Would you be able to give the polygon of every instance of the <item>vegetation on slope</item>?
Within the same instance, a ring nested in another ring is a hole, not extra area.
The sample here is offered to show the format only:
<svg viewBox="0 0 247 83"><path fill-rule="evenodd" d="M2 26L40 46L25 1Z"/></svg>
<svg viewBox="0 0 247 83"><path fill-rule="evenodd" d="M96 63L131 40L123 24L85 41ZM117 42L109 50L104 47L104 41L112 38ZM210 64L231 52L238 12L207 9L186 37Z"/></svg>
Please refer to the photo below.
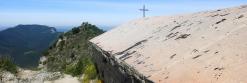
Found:
<svg viewBox="0 0 247 83"><path fill-rule="evenodd" d="M56 31L56 29L55 28L42 25L19 25L14 27L6 29L7 30L0 31L0 54L3 55L9 55L18 66L27 68L31 67L35 67L38 66L39 59L41 55L44 50L49 48L50 44L54 42L58 37L60 33Z"/></svg>
<svg viewBox="0 0 247 83"><path fill-rule="evenodd" d="M97 78L97 72L94 64L91 59L89 51L89 40L94 37L103 33L104 32L100 29L99 29L94 25L85 22L81 24L81 26L73 28L72 30L67 32L67 33L62 34L54 45L45 53L44 53L47 60L44 62L42 63L47 66L48 71L60 71L65 73L70 74L74 76L80 76L82 75L88 79L93 79Z"/></svg>
<svg viewBox="0 0 247 83"><path fill-rule="evenodd" d="M15 74L17 73L17 69L16 65L12 62L11 58L7 56L0 56L0 71L7 71L12 73Z"/></svg>

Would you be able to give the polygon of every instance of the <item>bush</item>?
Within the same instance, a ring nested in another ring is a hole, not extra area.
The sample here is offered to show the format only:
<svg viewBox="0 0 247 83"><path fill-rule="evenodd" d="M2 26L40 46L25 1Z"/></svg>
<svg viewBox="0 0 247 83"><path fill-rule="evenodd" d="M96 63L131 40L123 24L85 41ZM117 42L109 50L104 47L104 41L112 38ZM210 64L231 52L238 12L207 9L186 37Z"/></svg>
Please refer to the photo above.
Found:
<svg viewBox="0 0 247 83"><path fill-rule="evenodd" d="M48 50L45 50L45 52L44 50L42 54L45 56L48 56L49 54Z"/></svg>
<svg viewBox="0 0 247 83"><path fill-rule="evenodd" d="M94 64L89 64L85 67L84 74L84 78L82 79L86 80L89 79L90 80L98 78L97 77L97 72L96 68Z"/></svg>
<svg viewBox="0 0 247 83"><path fill-rule="evenodd" d="M60 44L58 45L60 45L59 50L62 50L65 45L65 40L61 40Z"/></svg>
<svg viewBox="0 0 247 83"><path fill-rule="evenodd" d="M95 79L97 77L97 73L96 68L92 61L91 62L90 58L84 58L86 57L82 58L76 63L78 64L70 65L66 66L65 73L69 74L73 76L78 76L82 74L87 75L85 76L89 79Z"/></svg>
<svg viewBox="0 0 247 83"><path fill-rule="evenodd" d="M80 31L80 29L75 27L75 28L72 29L72 33L75 34L79 33Z"/></svg>
<svg viewBox="0 0 247 83"><path fill-rule="evenodd" d="M84 59L80 59L76 64L72 65L70 65L66 66L65 73L70 74L73 76L78 76L82 74L86 65L87 65L89 60L87 59L89 58L82 58Z"/></svg>
<svg viewBox="0 0 247 83"><path fill-rule="evenodd" d="M8 71L14 74L18 73L17 72L17 67L12 61L10 57L4 56L0 56L0 70L3 71Z"/></svg>

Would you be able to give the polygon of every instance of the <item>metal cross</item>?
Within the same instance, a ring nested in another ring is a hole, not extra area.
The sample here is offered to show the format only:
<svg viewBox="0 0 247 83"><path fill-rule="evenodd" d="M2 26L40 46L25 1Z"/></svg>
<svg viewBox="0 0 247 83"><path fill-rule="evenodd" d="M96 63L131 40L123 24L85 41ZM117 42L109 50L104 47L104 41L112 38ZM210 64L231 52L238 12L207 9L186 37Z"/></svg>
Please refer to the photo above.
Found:
<svg viewBox="0 0 247 83"><path fill-rule="evenodd" d="M143 12L143 18L147 17L146 16L146 11L150 11L147 9L146 8L144 4L142 9L138 9Z"/></svg>

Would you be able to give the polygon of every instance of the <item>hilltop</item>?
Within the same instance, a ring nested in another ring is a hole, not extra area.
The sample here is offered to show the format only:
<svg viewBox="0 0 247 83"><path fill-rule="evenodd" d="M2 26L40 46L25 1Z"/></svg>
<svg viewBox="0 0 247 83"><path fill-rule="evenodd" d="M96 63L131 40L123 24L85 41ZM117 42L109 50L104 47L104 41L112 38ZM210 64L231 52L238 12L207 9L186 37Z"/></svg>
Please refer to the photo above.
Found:
<svg viewBox="0 0 247 83"><path fill-rule="evenodd" d="M94 63L91 59L90 52L90 44L88 40L89 40L98 35L103 33L104 31L100 29L94 25L85 22L80 25L82 26L75 27L71 30L65 33L60 34L58 38L51 44L47 50L43 52L38 68L33 69L31 70L16 68L13 63L10 62L10 59L5 60L5 57L2 58L2 60L0 56L0 61L3 65L0 64L0 67L4 67L0 69L0 82L15 83L69 83L67 82L76 83L87 83L91 82L96 83L100 83L101 81L98 76L98 73Z"/></svg>
<svg viewBox="0 0 247 83"><path fill-rule="evenodd" d="M237 7L217 10L213 11L207 11L190 14L179 15L175 16L164 16L150 17L134 20L119 26L105 33L90 40L96 49L95 50L97 55L94 56L95 60L98 65L99 71L106 82L107 83L121 83L128 82L128 80L143 82L144 78L156 83L236 83L247 82L246 78L247 72L246 70L247 66L246 62L247 54L247 32L247 6Z"/></svg>
<svg viewBox="0 0 247 83"><path fill-rule="evenodd" d="M48 51L46 51L44 55L41 59L41 67L42 67L48 71L53 72L60 72L72 75L72 76L81 77L82 77L83 74L83 79L80 79L87 83L89 80L93 80L98 78L97 70L95 67L95 65L91 58L90 54L90 45L89 40L96 36L97 36L103 33L104 31L98 28L97 26L85 22L80 25L82 26L75 27L71 30L61 35L60 36L56 42L56 43L51 46Z"/></svg>

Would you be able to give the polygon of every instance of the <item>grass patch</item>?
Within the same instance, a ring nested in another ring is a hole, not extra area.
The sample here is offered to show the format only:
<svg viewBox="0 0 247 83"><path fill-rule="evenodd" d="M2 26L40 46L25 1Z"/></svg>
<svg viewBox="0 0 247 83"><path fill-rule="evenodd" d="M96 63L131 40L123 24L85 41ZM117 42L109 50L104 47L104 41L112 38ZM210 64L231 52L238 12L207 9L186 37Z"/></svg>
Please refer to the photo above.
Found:
<svg viewBox="0 0 247 83"><path fill-rule="evenodd" d="M90 79L95 79L97 77L97 73L96 68L91 59L90 58L86 58L84 57L80 59L76 64L72 65L70 65L66 66L65 73L68 74L72 75L73 76L78 76L83 75L81 74L88 75L86 76Z"/></svg>
<svg viewBox="0 0 247 83"><path fill-rule="evenodd" d="M90 83L91 80L95 80L96 82L97 83L102 83L102 81L97 79L97 72L96 68L94 64L88 64L85 69L84 71L84 75L82 81L82 83Z"/></svg>
<svg viewBox="0 0 247 83"><path fill-rule="evenodd" d="M86 57L82 58L78 61L78 63L74 65L70 65L66 66L65 73L68 74L72 75L73 76L79 76L83 74L82 83L90 83L91 80L94 80L98 83L102 83L102 81L97 79L98 77L97 71L95 66L93 62L92 62L90 58L84 58Z"/></svg>
<svg viewBox="0 0 247 83"><path fill-rule="evenodd" d="M17 66L13 63L11 58L7 56L0 56L0 71L8 71L14 74L18 73L17 72Z"/></svg>

